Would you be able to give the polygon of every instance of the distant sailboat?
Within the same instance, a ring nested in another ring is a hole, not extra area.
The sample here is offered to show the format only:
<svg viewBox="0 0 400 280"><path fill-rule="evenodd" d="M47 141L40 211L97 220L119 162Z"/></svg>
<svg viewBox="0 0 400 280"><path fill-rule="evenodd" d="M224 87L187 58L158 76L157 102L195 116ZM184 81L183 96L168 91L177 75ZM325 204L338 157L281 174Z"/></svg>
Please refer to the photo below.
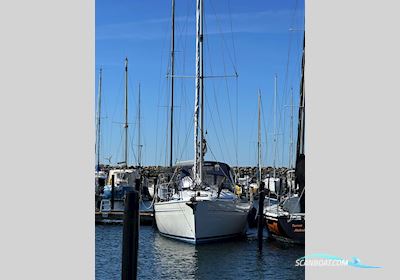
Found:
<svg viewBox="0 0 400 280"><path fill-rule="evenodd" d="M300 89L300 98L297 145L297 150L295 172L295 184L294 193L289 192L289 196L283 199L279 204L268 207L264 213L266 221L267 228L272 237L282 241L285 241L304 244L305 240L305 207L304 203L305 199L305 164L304 143L305 109L304 86L304 44L303 47L302 70L302 77ZM292 182L293 171L288 178Z"/></svg>
<svg viewBox="0 0 400 280"><path fill-rule="evenodd" d="M128 60L126 57L125 62L125 112L124 135L125 139L124 144L124 161L118 164L122 164L121 168L114 169L110 170L108 176L107 185L104 187L103 198L101 202L100 211L109 209L110 210L124 211L124 196L126 192L135 188L136 179L140 178L139 170L135 169L129 169L128 166L128 98ZM111 209L107 206L111 205ZM113 188L112 183L114 183L114 187ZM114 182L112 181L114 177Z"/></svg>
<svg viewBox="0 0 400 280"><path fill-rule="evenodd" d="M174 173L168 184L158 186L158 194L160 201L154 203L156 223L160 233L167 237L195 244L236 237L245 234L249 204L242 205L234 192L235 187L232 169L225 163L214 161L204 161L204 155L206 151L206 143L204 137L204 89L203 84L204 80L203 67L203 0L197 0L196 7L196 85L194 117L194 161L183 162L176 165Z"/></svg>
<svg viewBox="0 0 400 280"><path fill-rule="evenodd" d="M96 152L96 156L95 179L95 196L96 206L98 206L99 200L99 195L106 182L107 177L107 173L100 168L100 153L101 135L100 130L101 132L101 108L102 86L102 68L100 68L99 73L99 77L98 100L97 117L96 134L96 146L95 148Z"/></svg>
<svg viewBox="0 0 400 280"><path fill-rule="evenodd" d="M97 161L96 168L96 172L100 172L100 154L101 134L101 107L102 87L102 68L100 68L99 73L99 79L98 98L97 118L96 135L96 163Z"/></svg>
<svg viewBox="0 0 400 280"><path fill-rule="evenodd" d="M273 110L274 120L273 147L273 173L272 178L268 173L267 178L264 179L265 186L267 186L268 192L273 195L277 197L277 199L278 199L281 192L282 186L281 178L277 177L276 170L276 163L277 141L277 125L276 121L277 111L276 113L277 105L277 75L275 75L274 92L274 101L273 105L274 109Z"/></svg>

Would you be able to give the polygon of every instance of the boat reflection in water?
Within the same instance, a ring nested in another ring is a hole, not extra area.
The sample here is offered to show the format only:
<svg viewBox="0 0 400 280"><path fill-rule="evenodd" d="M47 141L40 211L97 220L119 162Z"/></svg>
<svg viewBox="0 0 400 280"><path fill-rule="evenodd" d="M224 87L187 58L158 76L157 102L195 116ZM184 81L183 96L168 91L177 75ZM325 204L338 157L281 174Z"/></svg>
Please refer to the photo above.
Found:
<svg viewBox="0 0 400 280"><path fill-rule="evenodd" d="M173 240L162 236L158 233L155 232L154 237L154 258L153 262L155 263L154 267L149 269L154 269L155 278L172 277L168 279L196 279L197 265L197 249L195 246L185 243Z"/></svg>
<svg viewBox="0 0 400 280"><path fill-rule="evenodd" d="M279 277L282 279L304 279L304 268L294 266L296 259L304 255L304 248L296 246L282 247L278 242L266 242L262 253L257 253L257 239L254 231L254 236L244 240L227 241L218 243L212 243L202 244L194 246L190 244L167 238L156 232L154 234L154 266L148 270L153 270L153 276L158 279L166 277L169 279L267 279L265 278L275 279Z"/></svg>
<svg viewBox="0 0 400 280"><path fill-rule="evenodd" d="M304 256L304 246L283 246L278 242L265 242L261 255L257 250L256 230L250 229L251 236L246 239L242 240L196 245L186 243L163 237L152 226L141 226L139 236L138 279L144 280L157 279L249 279L304 279L304 267L294 267L295 259ZM96 225L96 280L121 279L122 226Z"/></svg>

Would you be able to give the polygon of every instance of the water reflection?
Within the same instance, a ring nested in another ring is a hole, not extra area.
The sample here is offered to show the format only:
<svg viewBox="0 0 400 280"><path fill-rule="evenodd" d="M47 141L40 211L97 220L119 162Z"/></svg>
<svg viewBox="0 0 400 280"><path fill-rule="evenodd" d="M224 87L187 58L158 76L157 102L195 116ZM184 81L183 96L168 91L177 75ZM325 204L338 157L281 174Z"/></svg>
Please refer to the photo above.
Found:
<svg viewBox="0 0 400 280"><path fill-rule="evenodd" d="M232 279L304 279L304 268L294 267L295 259L304 256L304 247L292 246L283 246L277 242L269 242L265 240L262 253L258 252L257 240L252 236L246 239L219 243L204 244L195 246L163 237L153 228L149 226L143 226L140 230L138 270L138 279ZM120 279L121 257L122 226L96 226L96 280Z"/></svg>
<svg viewBox="0 0 400 280"><path fill-rule="evenodd" d="M159 234L155 232L154 239L154 262L157 264L155 268L157 275L161 276L161 278L172 279L196 279L197 263L198 258L196 246L189 244L173 240L163 237Z"/></svg>
<svg viewBox="0 0 400 280"><path fill-rule="evenodd" d="M160 264L160 268L169 275L177 276L173 279L263 279L281 277L281 279L304 279L304 270L301 268L294 267L295 260L304 255L304 248L295 246L288 247L282 246L276 242L269 242L265 241L263 251L260 253L257 246L257 240L249 239L199 245L195 246L180 242L171 240L161 236L157 233L155 239L155 249L158 253Z"/></svg>

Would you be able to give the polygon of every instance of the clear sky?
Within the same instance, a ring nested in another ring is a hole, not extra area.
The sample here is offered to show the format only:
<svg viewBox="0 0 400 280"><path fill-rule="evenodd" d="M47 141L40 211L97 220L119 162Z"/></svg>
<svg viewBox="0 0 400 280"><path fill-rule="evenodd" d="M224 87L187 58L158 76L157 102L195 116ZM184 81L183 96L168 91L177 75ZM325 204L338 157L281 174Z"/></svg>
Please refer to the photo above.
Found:
<svg viewBox="0 0 400 280"><path fill-rule="evenodd" d="M214 78L205 80L205 126L207 133L208 151L205 159L224 161L233 166L237 164L243 166L256 165L257 119L257 91L261 89L263 114L262 121L263 166L273 166L274 157L277 166L288 165L290 144L291 88L293 88L294 106L298 106L304 24L304 0L255 0L251 1L235 0L205 0L205 34L204 59L205 75L232 75L237 71L239 78ZM170 64L171 20L171 0L118 0L96 0L96 109L97 103L99 68L103 67L101 135L101 163L107 163L110 156L112 165L123 160L124 80L124 58L129 58L129 165L135 165L137 161L138 125L138 84L141 84L141 121L142 165L167 165L169 156L167 148L169 116L170 82L166 77ZM177 78L175 84L174 161L193 159L193 121L195 80L191 78ZM195 0L176 0L175 75L193 76L195 72ZM278 78L276 128L278 133L274 134L274 76L276 72ZM297 115L298 107L294 107L294 139L297 134ZM273 143L275 134L277 141L275 149Z"/></svg>

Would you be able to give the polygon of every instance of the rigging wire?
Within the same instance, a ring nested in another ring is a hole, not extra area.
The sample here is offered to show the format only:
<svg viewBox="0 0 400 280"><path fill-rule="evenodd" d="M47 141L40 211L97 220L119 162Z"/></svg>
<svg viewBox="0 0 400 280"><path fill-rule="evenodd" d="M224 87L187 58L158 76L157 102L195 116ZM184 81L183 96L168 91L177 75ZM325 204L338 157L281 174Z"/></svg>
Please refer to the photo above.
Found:
<svg viewBox="0 0 400 280"><path fill-rule="evenodd" d="M120 77L120 79L119 88L117 92L117 102L114 103L114 107L111 118L109 126L110 130L110 136L109 141L110 145L110 149L109 150L111 154L112 152L111 153L112 148L111 147L114 142L113 139L113 133L114 127L113 125L115 120L115 116L117 111L117 106L123 104L123 94L121 94L122 90L123 82L124 78L123 71ZM117 153L117 155L118 155L120 147L118 147L116 151L113 151Z"/></svg>
<svg viewBox="0 0 400 280"><path fill-rule="evenodd" d="M217 97L216 90L215 81L213 81L212 85L215 104L215 109L216 107L219 122L223 140L225 144L226 149L229 147L226 140L225 135L224 126L222 125L221 116L219 108L219 105L217 101ZM211 75L214 73L212 63L211 65L211 62L209 66ZM211 53L210 51L210 47L207 39L206 42L206 47L209 53ZM221 154L223 154L223 152L221 149ZM228 153L230 160L230 153ZM206 98L207 100L207 95Z"/></svg>
<svg viewBox="0 0 400 280"><path fill-rule="evenodd" d="M284 105L284 103L287 98L288 92L289 68L291 60L291 53L293 41L294 36L291 30L289 30L289 38L287 55L285 71L285 76L283 86L283 93L281 97L281 109ZM281 163L283 166L284 162L285 133L285 111L286 110L282 109L279 114L278 126L278 130L280 130L283 122L283 126L282 135L282 156ZM290 26L294 26L298 7L298 0L295 0L294 9L291 16L290 22ZM279 142L278 140L276 144L278 145ZM283 121L282 120L282 113L283 115ZM276 151L273 152L276 153ZM279 161L279 159L276 160ZM278 155L279 157L279 152Z"/></svg>
<svg viewBox="0 0 400 280"><path fill-rule="evenodd" d="M137 162L137 158L134 147L135 146L133 142L134 141L134 137L132 136L132 132L130 135L128 132L128 137L130 141L131 142L127 141L131 144L129 145L131 150L130 149L132 156L133 154L133 157L134 161L131 161L131 165L136 165L132 163ZM129 148L128 150L128 162L129 160ZM127 161L126 165L129 166Z"/></svg>
<svg viewBox="0 0 400 280"><path fill-rule="evenodd" d="M237 130L236 137L236 155L235 153L236 159L236 166L238 166L238 150L239 144L238 146L239 140L239 123L238 119L239 113L238 99L239 101L238 94L239 96L238 90L239 92L238 81L238 76L236 76L236 132ZM228 0L228 10L230 26L231 36L232 41L233 53L234 64L237 68L237 60L235 42L233 28L231 5L230 0Z"/></svg>
<svg viewBox="0 0 400 280"><path fill-rule="evenodd" d="M269 143L268 141L268 137L266 125L266 121L264 112L263 103L262 99L260 100L261 104L261 112L263 124L265 137L265 162L266 162L268 154L267 152L267 148Z"/></svg>
<svg viewBox="0 0 400 280"><path fill-rule="evenodd" d="M228 81L227 82L227 78L224 78L225 82L227 99L228 99L228 104L230 120L231 127L233 135L232 139L233 139L234 148L235 150L237 149L235 141L237 132L236 133L233 121L231 104ZM226 75L227 74L225 61L224 56L223 54L222 57L224 69L224 75Z"/></svg>
<svg viewBox="0 0 400 280"><path fill-rule="evenodd" d="M228 10L230 25L231 37L232 41L233 53L234 65L238 66L237 65L237 60L236 51L234 35L233 28L232 14L230 2L232 1L228 0Z"/></svg>
<svg viewBox="0 0 400 280"><path fill-rule="evenodd" d="M232 66L237 78L237 69L235 61L232 58L224 36L222 31L221 22L211 1L208 1L211 3L211 7L215 16L217 25L219 31L219 35L220 35L222 39L221 48L221 55L223 64L225 85L226 87L226 91L228 100L228 104L230 115L229 113L233 135L232 140L233 138L233 145L236 152L238 149L237 143L236 139L238 138L238 132L235 128L233 122L231 103L229 91L229 87L227 77L226 65L225 60L225 53L227 53L232 65ZM223 51L225 46L226 51L227 52ZM233 31L232 33L231 31L232 35L233 37ZM232 28L232 24L231 22L231 26ZM237 116L238 112L236 112Z"/></svg>
<svg viewBox="0 0 400 280"><path fill-rule="evenodd" d="M123 138L122 127L120 127L120 140L118 146L117 152L117 156L116 159L120 158L120 155L122 155L122 146ZM117 160L116 164L118 162Z"/></svg>
<svg viewBox="0 0 400 280"><path fill-rule="evenodd" d="M232 64L233 69L234 67L234 72L237 73L237 69L235 64L229 51L229 48L227 47L227 43L223 34L223 32L220 24L220 20L216 12L216 10L212 2L214 2L210 0L209 2L213 12L216 19L217 26L219 31L220 36L221 34L222 41L225 45L228 55L229 58Z"/></svg>
<svg viewBox="0 0 400 280"><path fill-rule="evenodd" d="M183 146L187 146L190 133L193 129L193 122L189 122L192 124L189 126L189 130L188 128L185 139ZM180 162L182 160L183 152L186 150L184 149L183 148L180 156L179 158L178 158Z"/></svg>
<svg viewBox="0 0 400 280"><path fill-rule="evenodd" d="M238 77L235 78L236 82L236 143L235 147L236 153L235 152L236 162L236 166L238 167L238 150L239 144L238 146L239 140L239 127L238 122L239 110L238 99L239 101L238 94Z"/></svg>
<svg viewBox="0 0 400 280"><path fill-rule="evenodd" d="M257 154L254 149L254 154L253 151L254 148L252 144L254 143L253 141L249 141L248 154L250 158L247 160L249 160L248 165L252 165L255 162L257 162ZM250 139L254 139L256 138L255 131L255 127L257 126L257 122L256 124L255 120L257 118L257 114L253 114L253 117L250 123L251 130L249 136L250 134ZM251 155L255 155L254 159L253 159ZM254 110L253 111L254 113ZM256 111L257 113L257 110Z"/></svg>
<svg viewBox="0 0 400 280"><path fill-rule="evenodd" d="M168 34L167 30L168 26L166 24L164 27L165 29L163 33L164 35L162 41L161 54L160 61L159 78L160 76L158 87L158 94L156 112L157 110L156 117L156 127L155 132L156 130L155 145L155 164L158 165L160 164L162 155L162 148L161 150L159 158L158 156L158 152L159 140L158 134L160 123L159 124L160 114L160 108L161 96L159 95L165 95L163 94L164 90L164 85L165 81L166 80L161 77L166 77L163 75L163 71L164 59L164 54L166 53L167 43L167 38ZM167 73L168 71L168 64L167 62L166 71Z"/></svg>
<svg viewBox="0 0 400 280"><path fill-rule="evenodd" d="M133 103L133 106L129 106L129 108L136 108L136 110L129 110L128 115L128 119L130 114L132 120L132 115L134 116L133 120L137 120L138 114L136 99L134 98L134 94L135 92L133 86L134 88L134 83L132 80L131 75L128 74L128 86L129 90L128 95L128 102L129 104ZM133 127L129 126L128 129L128 144L130 139L130 150L127 146L128 152L128 160L129 158L129 153L133 154L135 161L133 162L137 162L137 158L135 154L134 143L136 134L136 130L137 122L135 121L132 123ZM128 124L132 124L130 123L128 122ZM131 163L133 163L132 160Z"/></svg>
<svg viewBox="0 0 400 280"><path fill-rule="evenodd" d="M217 132L218 131L215 125L214 120L212 113L212 110L211 110L209 105L207 101L206 104L206 108L208 109L211 121L213 125L214 129ZM218 145L220 149L223 161L225 162L224 152L223 154L222 152L222 148L219 138L218 133L215 133L217 139Z"/></svg>
<svg viewBox="0 0 400 280"><path fill-rule="evenodd" d="M174 146L175 158L177 159L180 153L180 149L184 149L186 147L180 147L181 133L180 134L181 128L181 122L183 127L185 125L182 121L182 114L185 115L182 111L186 111L187 107L187 102L186 85L185 81L180 80L180 84L181 88L180 101L180 105L178 119L178 124L175 135L176 135L175 148ZM186 74L186 58L187 44L189 20L190 7L187 1L186 9L186 13L185 20L182 26L180 34L180 40L177 40L178 45L180 44L182 48L182 72ZM189 118L185 118L186 120L189 119L190 121L190 116ZM177 58L175 55L175 59Z"/></svg>
<svg viewBox="0 0 400 280"><path fill-rule="evenodd" d="M169 79L167 77L167 85L166 89L167 93L165 96L166 102L166 106L163 108L167 109L166 112L167 116L166 121L166 134L165 134L167 137L165 137L165 145L164 162L164 166L167 166L168 158L169 137L168 136L169 132L170 124L170 117L168 108L170 108L170 105L169 90L171 86L171 83Z"/></svg>
<svg viewBox="0 0 400 280"><path fill-rule="evenodd" d="M228 82L226 77L227 75L225 59L224 53L223 51L221 56L223 63L225 85L226 87L226 91L228 102L230 121L233 137L232 136L234 149L237 150L236 145L236 140L235 142L236 136L235 129L233 124L232 111L230 98L229 93L229 87ZM206 46L209 53L210 54L211 54L210 47L210 43L209 45L208 40L206 40ZM216 102L215 85L214 82L213 84L214 90L214 98ZM228 151L227 155L228 154L230 158L230 162L234 162L230 156L232 154ZM205 30L209 29L208 28L207 25L207 21L204 22ZM223 127L221 122L220 117L219 112L218 112L219 118L219 119L221 123L221 128ZM211 62L210 65L211 73L213 72ZM216 101L217 107L216 105L218 111L218 103ZM236 68L234 65L235 72L236 74ZM228 150L228 145L225 145ZM224 47L223 43L222 45L222 49ZM226 142L226 139L224 139L224 142ZM222 149L220 153L223 153ZM228 53L229 55L229 51L228 49ZM233 63L232 59L231 62ZM217 17L215 14L215 11L214 14ZM213 8L212 4L211 5ZM222 131L223 133L223 128Z"/></svg>

